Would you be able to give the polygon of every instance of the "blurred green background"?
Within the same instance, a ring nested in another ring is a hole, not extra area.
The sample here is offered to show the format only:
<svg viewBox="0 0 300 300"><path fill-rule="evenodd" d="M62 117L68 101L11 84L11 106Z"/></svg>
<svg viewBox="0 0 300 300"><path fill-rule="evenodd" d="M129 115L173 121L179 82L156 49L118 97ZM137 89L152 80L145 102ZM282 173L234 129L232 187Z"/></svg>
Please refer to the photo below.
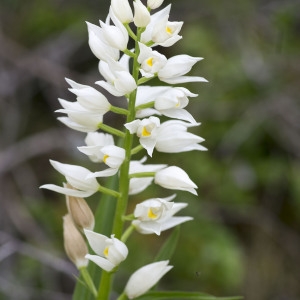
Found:
<svg viewBox="0 0 300 300"><path fill-rule="evenodd" d="M167 57L183 53L206 58L194 67L191 74L206 77L210 83L186 85L192 92L199 93L199 97L190 101L189 110L202 125L193 131L206 139L204 144L210 151L167 155L154 154L154 161L177 165L186 170L199 187L199 198L179 192L176 200L190 203L182 214L194 216L194 221L183 224L178 248L170 263L176 267L161 282L160 287L165 289L198 290L219 296L243 295L250 300L300 300L300 164L299 160L300 150L300 4L299 0L248 0L238 1L198 0L166 0L164 5L172 2L171 21L185 21L182 31L183 39L171 48L160 49ZM68 90L64 77L89 85L100 79L95 58L88 47L85 21L97 24L98 19L105 20L110 1L94 0L0 0L0 120L1 128L0 151L0 299L71 299L76 270L64 255L62 236L62 217L66 212L64 197L56 193L39 190L39 186L46 183L61 184L63 178L51 168L48 158L96 169L75 147L83 145L84 134L70 130L58 122L54 110L59 108L57 98L76 100ZM159 237L134 234L129 243L129 249L139 248L123 263L128 269L119 275L117 285L121 289L132 271L152 260L169 231ZM171 192L153 186L134 198L132 203L151 197L171 195ZM106 120L113 125L120 122L109 114ZM98 200L93 197L88 200L94 209Z"/></svg>

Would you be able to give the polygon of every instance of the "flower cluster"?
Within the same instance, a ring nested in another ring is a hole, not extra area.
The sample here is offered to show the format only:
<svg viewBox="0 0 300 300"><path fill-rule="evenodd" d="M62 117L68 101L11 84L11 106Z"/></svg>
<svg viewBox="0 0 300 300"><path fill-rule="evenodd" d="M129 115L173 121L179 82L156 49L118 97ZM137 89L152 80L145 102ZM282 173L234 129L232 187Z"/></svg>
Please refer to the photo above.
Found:
<svg viewBox="0 0 300 300"><path fill-rule="evenodd" d="M120 101L120 106L113 106L97 88L66 79L70 92L77 96L75 102L59 99L62 108L56 111L66 115L57 119L74 130L86 133L85 144L77 148L96 164L102 165L100 170L91 171L81 166L66 164L55 161L50 161L53 167L65 177L66 183L62 186L46 184L41 187L66 195L68 212L64 219L64 236L66 253L81 271L91 260L107 273L114 272L130 253L125 243L133 229L142 234L158 234L193 218L188 216L174 216L188 204L174 201L176 194L163 198L151 198L138 203L133 211L127 215L127 203L130 196L140 193L153 183L167 189L187 191L196 195L197 186L182 168L165 164L147 164L147 157L151 157L158 152L177 153L195 150L207 150L201 144L202 138L188 131L192 127L200 125L186 109L189 103L189 98L198 96L185 88L172 85L190 82L206 82L203 77L186 75L201 58L182 54L168 58L156 50L156 46L170 47L181 39L180 32L183 22L169 21L171 5L152 13L163 4L163 0L147 0L145 5L139 0L134 0L132 8L128 0L111 0L109 12L105 22L100 21L99 25L87 23L90 49L99 60L99 72L103 78L95 83ZM145 293L167 272L172 268L167 261L158 261L142 267L131 276L122 295L130 299L137 297ZM117 197L117 207L110 237L94 231L95 220L91 210L84 199L98 192ZM103 123L103 116L110 111L126 118L123 128L114 128ZM118 176L119 188L103 186L98 177ZM97 292L89 278L84 277L95 296L104 290ZM147 83L155 78L162 82L161 86L152 86ZM142 151L146 155L140 160L134 160L134 155ZM133 40L135 44L134 49L128 49L129 40ZM88 254L87 242L94 253ZM125 221L130 222L124 231ZM116 137L122 141L115 143Z"/></svg>

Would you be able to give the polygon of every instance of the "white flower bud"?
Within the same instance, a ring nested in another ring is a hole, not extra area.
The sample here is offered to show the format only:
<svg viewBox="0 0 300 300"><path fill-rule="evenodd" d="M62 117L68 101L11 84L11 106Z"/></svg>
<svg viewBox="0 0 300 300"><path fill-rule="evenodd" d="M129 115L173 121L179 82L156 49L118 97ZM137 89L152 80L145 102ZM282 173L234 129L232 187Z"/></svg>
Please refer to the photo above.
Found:
<svg viewBox="0 0 300 300"><path fill-rule="evenodd" d="M147 2L147 6L152 9L156 9L156 8L160 7L164 0L148 0Z"/></svg>
<svg viewBox="0 0 300 300"><path fill-rule="evenodd" d="M196 184L192 181L191 180L185 171L180 168L175 166L171 166L161 170L157 171L154 178L154 182L159 185L163 187L168 189L183 190L191 192L193 194L197 195L195 188L197 188Z"/></svg>
<svg viewBox="0 0 300 300"><path fill-rule="evenodd" d="M136 0L133 2L134 8L134 16L133 21L134 19L134 24L138 27L145 27L149 24L150 20L150 14L146 6L144 6L140 0Z"/></svg>
<svg viewBox="0 0 300 300"><path fill-rule="evenodd" d="M169 261L168 260L162 261L152 263L144 266L139 269L132 274L127 283L125 289L125 293L129 299L135 298L144 294L156 284L173 266L168 265Z"/></svg>
<svg viewBox="0 0 300 300"><path fill-rule="evenodd" d="M112 0L111 2L111 6L113 11L116 16L123 24L132 22L133 18L133 16L131 8L129 4L128 0Z"/></svg>

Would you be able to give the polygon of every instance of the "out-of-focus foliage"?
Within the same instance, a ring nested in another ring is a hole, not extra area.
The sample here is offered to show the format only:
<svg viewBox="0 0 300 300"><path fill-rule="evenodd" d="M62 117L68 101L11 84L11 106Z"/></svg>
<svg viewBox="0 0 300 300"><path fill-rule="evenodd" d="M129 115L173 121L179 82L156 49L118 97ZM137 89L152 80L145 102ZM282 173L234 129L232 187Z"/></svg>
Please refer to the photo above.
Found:
<svg viewBox="0 0 300 300"><path fill-rule="evenodd" d="M183 39L174 47L164 49L167 56L183 53L206 58L192 70L193 74L203 76L210 81L206 84L189 84L188 89L199 94L198 99L191 99L190 110L202 124L197 133L205 138L209 152L154 156L155 161L178 165L186 170L199 187L199 198L178 192L177 200L190 203L183 215L193 215L194 221L182 225L179 245L171 262L175 267L162 282L160 286L172 289L199 290L217 295L243 295L250 300L295 300L300 298L300 271L299 267L300 231L300 106L299 101L300 55L300 1L250 0L239 1L173 0L171 19L186 21L182 30ZM57 122L53 111L58 108L57 98L75 99L67 90L64 76L86 84L93 84L100 77L97 70L97 61L88 48L85 20L95 23L106 17L110 1L14 0L1 0L0 5L0 177L1 204L0 217L0 299L69 299L74 286L76 270L66 258L62 246L62 217L66 211L63 196L37 189L41 184L53 182L58 183L64 180L50 167L49 158L68 163L82 164L91 169L95 167L75 149L83 143L83 134L73 132ZM155 256L168 232L159 237L145 237L135 233L129 242L129 249L139 248L123 263L129 270L120 272L118 278L120 289L124 286L129 274ZM132 200L132 204L148 197L170 195L154 186ZM88 199L92 207L96 206L98 198ZM113 115L109 115L109 123L118 122Z"/></svg>

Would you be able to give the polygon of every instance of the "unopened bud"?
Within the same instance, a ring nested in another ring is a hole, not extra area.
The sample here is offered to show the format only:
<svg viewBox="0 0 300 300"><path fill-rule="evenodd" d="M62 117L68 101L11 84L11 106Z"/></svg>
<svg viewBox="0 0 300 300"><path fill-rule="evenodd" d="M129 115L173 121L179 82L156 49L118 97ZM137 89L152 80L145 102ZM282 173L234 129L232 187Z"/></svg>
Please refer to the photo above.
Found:
<svg viewBox="0 0 300 300"><path fill-rule="evenodd" d="M93 230L95 222L93 213L87 203L83 198L70 196L66 195L66 202L68 211L76 226L77 226L81 229L86 229ZM73 188L69 184L65 184L65 187L69 188Z"/></svg>
<svg viewBox="0 0 300 300"><path fill-rule="evenodd" d="M152 9L155 9L159 7L163 2L163 0L148 0L147 2L147 6Z"/></svg>
<svg viewBox="0 0 300 300"><path fill-rule="evenodd" d="M88 265L88 261L85 257L88 252L88 249L85 241L82 235L78 230L73 222L72 217L68 214L63 217L63 230L64 242L64 246L66 253L69 258L76 266L79 270L81 267L85 267Z"/></svg>

